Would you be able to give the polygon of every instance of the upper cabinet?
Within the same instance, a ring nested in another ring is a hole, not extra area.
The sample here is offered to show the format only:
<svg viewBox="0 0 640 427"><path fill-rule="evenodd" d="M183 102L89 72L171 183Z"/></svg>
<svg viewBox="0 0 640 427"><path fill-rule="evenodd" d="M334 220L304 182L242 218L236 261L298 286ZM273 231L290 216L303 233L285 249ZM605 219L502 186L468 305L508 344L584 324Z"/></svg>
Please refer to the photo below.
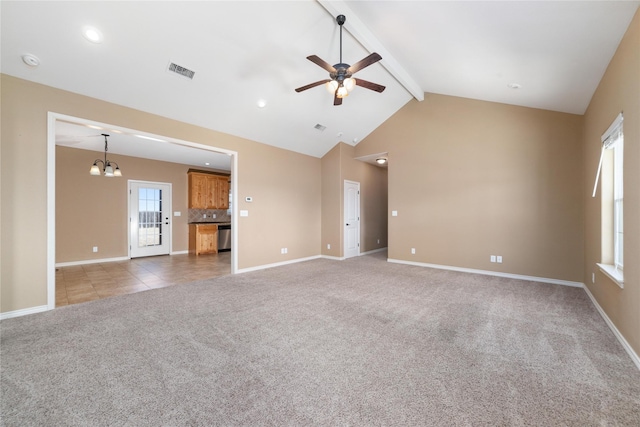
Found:
<svg viewBox="0 0 640 427"><path fill-rule="evenodd" d="M188 207L195 209L228 209L229 205L229 177L224 176L198 172L188 172L188 184L189 202Z"/></svg>
<svg viewBox="0 0 640 427"><path fill-rule="evenodd" d="M229 178L225 176L218 176L217 179L218 180L217 187L217 209L229 209Z"/></svg>

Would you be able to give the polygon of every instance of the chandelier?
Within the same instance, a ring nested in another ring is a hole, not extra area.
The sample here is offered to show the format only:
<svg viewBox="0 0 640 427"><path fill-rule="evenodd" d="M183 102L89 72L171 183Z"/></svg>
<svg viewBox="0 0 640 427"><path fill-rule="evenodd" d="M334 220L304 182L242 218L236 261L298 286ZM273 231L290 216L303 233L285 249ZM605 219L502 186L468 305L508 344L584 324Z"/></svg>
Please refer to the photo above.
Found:
<svg viewBox="0 0 640 427"><path fill-rule="evenodd" d="M100 159L96 159L93 164L90 170L90 174L96 176L100 175L101 173L98 163L102 163L102 171L106 177L121 177L122 175L121 171L117 163L112 161L107 160L108 143L107 140L108 134L102 134L105 138L105 146L104 150L105 154L104 157L104 161ZM114 169L112 165L115 165L115 169Z"/></svg>

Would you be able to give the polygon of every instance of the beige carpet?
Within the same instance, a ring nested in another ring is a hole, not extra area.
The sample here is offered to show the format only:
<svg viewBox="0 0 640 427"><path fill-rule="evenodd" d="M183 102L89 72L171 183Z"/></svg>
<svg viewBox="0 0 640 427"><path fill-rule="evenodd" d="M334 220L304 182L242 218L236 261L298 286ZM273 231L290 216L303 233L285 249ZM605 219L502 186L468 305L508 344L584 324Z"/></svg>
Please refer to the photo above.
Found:
<svg viewBox="0 0 640 427"><path fill-rule="evenodd" d="M513 426L640 426L640 374L581 289L386 263L382 254L343 261L320 260L111 298L0 322L1 424L8 426L156 426L163 425L214 426L344 426Z"/></svg>

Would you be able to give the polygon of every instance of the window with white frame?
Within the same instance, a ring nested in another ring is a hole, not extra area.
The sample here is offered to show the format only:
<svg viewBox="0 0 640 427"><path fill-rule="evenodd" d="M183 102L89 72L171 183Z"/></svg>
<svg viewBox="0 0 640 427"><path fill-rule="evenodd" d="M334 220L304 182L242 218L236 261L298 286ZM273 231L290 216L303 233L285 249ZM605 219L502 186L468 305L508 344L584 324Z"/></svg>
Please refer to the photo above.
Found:
<svg viewBox="0 0 640 427"><path fill-rule="evenodd" d="M624 253L624 228L623 203L624 199L623 184L624 143L623 124L623 116L621 112L602 137L602 144L601 155L594 187L593 198L597 191L599 178L601 178L601 208L602 227L601 231L602 241L601 261L598 265L602 271L621 287L623 287Z"/></svg>

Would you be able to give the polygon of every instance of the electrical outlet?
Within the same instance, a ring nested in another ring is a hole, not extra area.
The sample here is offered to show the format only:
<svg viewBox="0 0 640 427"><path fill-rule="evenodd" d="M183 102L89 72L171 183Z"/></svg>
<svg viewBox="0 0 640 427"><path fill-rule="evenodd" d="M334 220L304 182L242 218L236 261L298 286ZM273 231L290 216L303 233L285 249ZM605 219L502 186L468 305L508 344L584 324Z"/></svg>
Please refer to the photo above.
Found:
<svg viewBox="0 0 640 427"><path fill-rule="evenodd" d="M207 218L207 215L205 214L203 214L203 218Z"/></svg>
<svg viewBox="0 0 640 427"><path fill-rule="evenodd" d="M495 263L496 261L496 257L495 255L491 255L490 257L490 261L491 263Z"/></svg>
<svg viewBox="0 0 640 427"><path fill-rule="evenodd" d="M217 217L216 213L215 215L214 213L212 216L213 219L216 219Z"/></svg>
<svg viewBox="0 0 640 427"><path fill-rule="evenodd" d="M496 259L497 263L502 263L502 256L497 256Z"/></svg>
<svg viewBox="0 0 640 427"><path fill-rule="evenodd" d="M331 249L331 245L329 244L327 244L327 249Z"/></svg>
<svg viewBox="0 0 640 427"><path fill-rule="evenodd" d="M377 239L377 244L380 244L380 239Z"/></svg>
<svg viewBox="0 0 640 427"><path fill-rule="evenodd" d="M595 283L595 273L592 272L592 283Z"/></svg>
<svg viewBox="0 0 640 427"><path fill-rule="evenodd" d="M98 252L98 248L97 246L93 246L92 250L93 250L94 253L97 253Z"/></svg>
<svg viewBox="0 0 640 427"><path fill-rule="evenodd" d="M415 248L411 248L411 254L415 254L416 252Z"/></svg>

